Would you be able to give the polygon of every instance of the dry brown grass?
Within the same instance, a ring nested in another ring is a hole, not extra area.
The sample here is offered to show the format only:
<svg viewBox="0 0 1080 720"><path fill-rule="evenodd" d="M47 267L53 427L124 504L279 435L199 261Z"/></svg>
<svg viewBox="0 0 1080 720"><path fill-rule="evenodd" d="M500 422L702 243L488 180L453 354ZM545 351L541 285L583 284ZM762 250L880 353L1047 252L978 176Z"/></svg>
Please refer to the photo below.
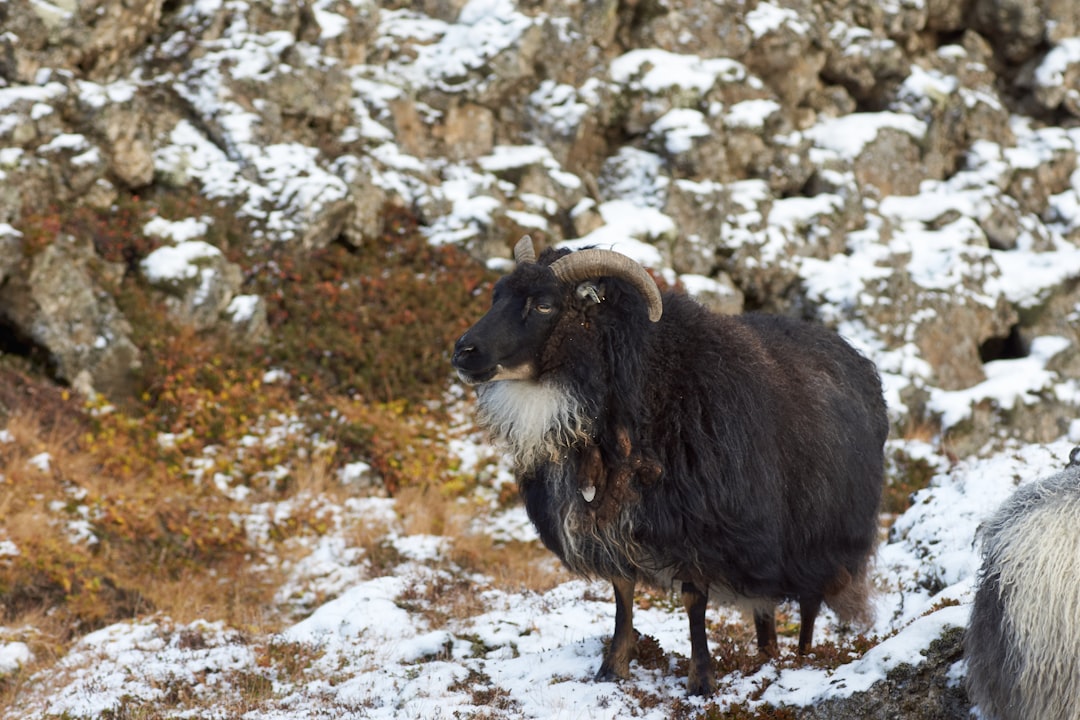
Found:
<svg viewBox="0 0 1080 720"><path fill-rule="evenodd" d="M403 488L395 495L396 505L403 532L408 535L443 535L452 536L459 535L468 525L469 519L459 507L456 499L440 491L438 487L427 483L418 483Z"/></svg>
<svg viewBox="0 0 1080 720"><path fill-rule="evenodd" d="M757 671L767 659L757 650L756 637L751 622L725 620L709 624L708 633L709 641L714 660L714 670L719 677L738 671L745 676L751 675Z"/></svg>
<svg viewBox="0 0 1080 720"><path fill-rule="evenodd" d="M940 439L941 429L940 422L933 418L921 418L909 415L904 424L901 433L902 438L909 441L919 441L932 444Z"/></svg>
<svg viewBox="0 0 1080 720"><path fill-rule="evenodd" d="M0 558L0 625L36 628L35 666L57 656L73 638L103 625L149 612L163 613L184 622L203 617L224 619L240 627L264 629L273 623L267 608L278 579L266 566L253 571L253 554L222 511L226 506L204 489L194 486L177 473L156 463L108 465L117 458L149 456L131 446L133 437L117 431L120 423L97 428L81 404L59 390L50 403L17 403L2 425L11 440L3 444L0 458L0 509L3 519L0 537L18 547L18 555ZM317 461L297 476L304 487L326 486L325 471ZM26 394L35 397L52 390L42 384ZM47 469L30 461L47 453Z"/></svg>
<svg viewBox="0 0 1080 720"><path fill-rule="evenodd" d="M572 577L558 563L554 556L537 542L498 542L474 527L477 514L487 512L487 505L465 499L434 485L416 484L401 489L395 499L401 530L405 535L430 535L446 538L449 544L444 557L429 564L433 571L428 581L411 588L398 600L402 606L427 618L433 626L441 626L452 620L464 620L487 611L477 586L492 587L509 592L529 591L542 593ZM383 561L383 571L393 571L388 565L403 561L393 549L386 546L383 534L368 531L364 546L370 558Z"/></svg>
<svg viewBox="0 0 1080 720"><path fill-rule="evenodd" d="M0 471L6 479L0 485L0 511L7 520L39 495L55 496L65 481L79 488L93 476L92 462L77 449L77 439L84 428L76 419L79 409L73 405L73 415L66 417L47 417L41 412L33 410L19 410L7 418L6 429L13 441L0 446ZM42 453L49 454L48 471L43 471L28 461Z"/></svg>
<svg viewBox="0 0 1080 720"><path fill-rule="evenodd" d="M442 492L437 488L429 486L413 486L402 490L395 499L405 534L426 534L443 536L453 539L448 559L465 572L482 574L490 578L495 587L510 592L525 590L542 593L572 578L551 553L538 542L509 541L501 542L474 528L477 515L488 512L487 506Z"/></svg>
<svg viewBox="0 0 1080 720"><path fill-rule="evenodd" d="M340 501L346 497L348 493L334 473L334 464L335 458L332 450L328 450L298 459L293 463L293 471L290 476L291 490L296 494L312 496L324 496Z"/></svg>
<svg viewBox="0 0 1080 720"><path fill-rule="evenodd" d="M262 569L257 573L238 563L236 567L222 567L211 573L189 570L176 578L159 580L144 587L144 594L150 604L156 611L178 623L189 623L202 619L222 620L232 627L256 634L279 630L283 621L281 613L273 608L272 599L282 577L271 570Z"/></svg>
<svg viewBox="0 0 1080 720"><path fill-rule="evenodd" d="M413 590L415 603L441 607L446 619L478 612L473 573L488 573L507 586L544 589L554 584L553 563L531 543L497 546L469 529L477 506L462 502L481 480L459 471L444 442L447 419L438 408L449 376L444 350L488 301L478 290L492 273L457 248L432 248L410 220L399 211L388 216L386 236L354 253L338 247L254 261L237 247L231 255L267 302L273 337L261 347L239 347L227 332L199 331L172 322L157 296L132 272L109 285L144 359L130 390L111 407L102 398L89 407L45 376L43 359L0 357L0 425L13 439L0 447L0 538L18 546L20 555L0 557L0 627L33 627L27 640L36 658L28 668L0 680L0 715L30 672L63 656L76 638L112 622L153 614L180 623L219 619L252 636L279 629L289 608L274 608L272 599L286 572L325 533L341 533L364 553L373 573L390 572L403 560L388 534L430 534L448 537L449 556L433 564L433 582ZM100 254L133 267L151 249L139 229L168 197L123 204L121 214L64 216L61 210L39 216L23 229L33 244L48 245L62 230L89 229ZM387 491L397 494L399 519L358 521L339 510L356 489L341 486L335 472L348 458L369 461ZM162 216L213 216L215 229L230 227L228 213L195 201ZM259 674L241 681L243 703L258 704L267 687ZM165 717L169 712L132 703L114 717ZM263 377L269 368L284 368L293 381L267 384ZM245 524L256 512L269 537L248 536ZM43 451L51 458L48 471L35 470L27 461ZM76 525L95 539L70 539L68 530ZM201 477L192 472L192 460L208 463ZM280 665L280 658L266 651L269 667ZM447 307L471 308L468 313L446 314ZM208 238L229 251L227 237ZM302 429L281 434L296 419ZM163 433L172 433L172 444L158 442Z"/></svg>
<svg viewBox="0 0 1080 720"><path fill-rule="evenodd" d="M493 586L509 593L528 591L536 593L544 593L574 577L561 565L554 555L538 542L511 541L502 543L494 543L490 537L482 534L466 534L455 539L452 558L461 566L483 574L490 578Z"/></svg>
<svg viewBox="0 0 1080 720"><path fill-rule="evenodd" d="M335 429L336 439L341 445L363 455L380 478L386 490L396 496L416 486L425 487L433 485L441 487L456 480L451 459L446 452L444 418L424 405L409 404L403 401L383 402L369 402L363 399L334 397L328 400L341 421ZM447 489L458 494L468 488L454 481Z"/></svg>

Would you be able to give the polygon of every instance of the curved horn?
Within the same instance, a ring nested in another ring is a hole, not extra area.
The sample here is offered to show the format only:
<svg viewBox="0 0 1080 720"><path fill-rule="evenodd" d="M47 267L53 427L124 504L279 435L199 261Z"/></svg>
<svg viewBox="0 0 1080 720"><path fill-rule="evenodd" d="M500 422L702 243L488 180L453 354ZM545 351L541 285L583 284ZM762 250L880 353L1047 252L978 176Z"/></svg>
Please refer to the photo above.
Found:
<svg viewBox="0 0 1080 720"><path fill-rule="evenodd" d="M598 249L585 249L567 255L551 263L551 268L559 280L565 282L576 282L601 276L617 277L630 283L643 297L647 302L650 321L655 322L659 320L662 314L662 301L659 289L652 278L639 263L624 255L610 250Z"/></svg>
<svg viewBox="0 0 1080 720"><path fill-rule="evenodd" d="M529 235L525 235L517 242L514 248L514 258L517 264L530 263L535 263L536 257L531 238Z"/></svg>

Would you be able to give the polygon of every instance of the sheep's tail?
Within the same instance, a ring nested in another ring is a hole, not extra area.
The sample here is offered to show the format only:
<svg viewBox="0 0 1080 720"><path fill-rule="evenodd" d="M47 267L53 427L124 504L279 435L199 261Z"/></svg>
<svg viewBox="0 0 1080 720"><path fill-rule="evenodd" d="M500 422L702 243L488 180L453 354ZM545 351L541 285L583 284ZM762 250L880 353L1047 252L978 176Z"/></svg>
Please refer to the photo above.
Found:
<svg viewBox="0 0 1080 720"><path fill-rule="evenodd" d="M835 613L842 623L849 624L861 629L868 629L874 622L874 612L871 600L873 589L870 579L871 556L867 556L853 574L847 568L841 567L837 575L825 590L824 601Z"/></svg>

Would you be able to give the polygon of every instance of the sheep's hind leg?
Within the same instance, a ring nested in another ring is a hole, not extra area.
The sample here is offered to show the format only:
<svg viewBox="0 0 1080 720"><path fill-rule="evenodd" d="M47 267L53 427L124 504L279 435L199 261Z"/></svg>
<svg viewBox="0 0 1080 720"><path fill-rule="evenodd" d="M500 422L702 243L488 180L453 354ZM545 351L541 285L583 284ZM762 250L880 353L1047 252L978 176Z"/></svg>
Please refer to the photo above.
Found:
<svg viewBox="0 0 1080 720"><path fill-rule="evenodd" d="M769 658L777 658L779 654L775 618L775 605L767 608L758 608L754 610L754 622L756 631L759 653Z"/></svg>
<svg viewBox="0 0 1080 720"><path fill-rule="evenodd" d="M616 608L615 626L611 644L596 676L597 681L613 681L617 679L630 679L629 662L636 655L637 639L632 620L635 581L631 579L617 578L612 581L614 589Z"/></svg>
<svg viewBox="0 0 1080 720"><path fill-rule="evenodd" d="M715 680L707 640L705 617L708 595L707 590L700 590L694 583L684 582L682 586L682 600L688 616L691 645L691 656L687 685L689 694L694 695L709 696L715 691Z"/></svg>
<svg viewBox="0 0 1080 720"><path fill-rule="evenodd" d="M800 630L798 646L798 655L806 655L811 648L815 620L822 603L822 596L803 596L799 598L800 618Z"/></svg>

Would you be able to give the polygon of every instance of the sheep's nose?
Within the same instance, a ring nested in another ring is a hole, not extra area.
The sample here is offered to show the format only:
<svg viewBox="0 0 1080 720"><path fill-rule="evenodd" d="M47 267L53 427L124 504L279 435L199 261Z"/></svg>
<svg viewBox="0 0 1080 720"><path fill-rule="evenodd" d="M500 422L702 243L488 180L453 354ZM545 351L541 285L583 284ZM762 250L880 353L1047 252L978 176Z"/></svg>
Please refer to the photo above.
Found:
<svg viewBox="0 0 1080 720"><path fill-rule="evenodd" d="M470 355L476 351L476 346L467 341L465 336L461 336L455 344L452 360L452 364L457 367Z"/></svg>

